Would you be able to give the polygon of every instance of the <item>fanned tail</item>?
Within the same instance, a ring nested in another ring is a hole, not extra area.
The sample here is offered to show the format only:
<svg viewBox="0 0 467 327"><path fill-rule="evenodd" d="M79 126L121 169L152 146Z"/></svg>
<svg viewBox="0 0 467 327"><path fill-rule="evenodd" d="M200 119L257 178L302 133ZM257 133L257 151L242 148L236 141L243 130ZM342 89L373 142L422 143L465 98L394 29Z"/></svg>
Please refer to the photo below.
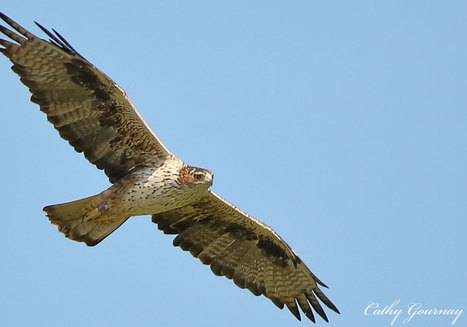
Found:
<svg viewBox="0 0 467 327"><path fill-rule="evenodd" d="M95 208L99 202L100 194L90 197L66 203L48 206L43 209L46 213L51 223L57 226L59 231L69 238L76 241L84 242L89 246L94 246L100 242L125 222L130 217L112 217L107 220L91 220L85 218L90 214L90 210Z"/></svg>

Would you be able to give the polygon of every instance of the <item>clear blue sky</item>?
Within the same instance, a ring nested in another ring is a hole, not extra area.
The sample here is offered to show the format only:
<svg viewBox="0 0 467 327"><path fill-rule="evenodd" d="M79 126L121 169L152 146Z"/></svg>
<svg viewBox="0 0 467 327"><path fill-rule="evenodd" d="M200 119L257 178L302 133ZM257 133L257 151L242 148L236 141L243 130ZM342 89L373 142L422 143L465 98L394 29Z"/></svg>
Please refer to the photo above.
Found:
<svg viewBox="0 0 467 327"><path fill-rule="evenodd" d="M215 173L214 190L240 208L272 226L294 248L311 270L331 288L325 292L341 311L341 316L328 311L331 326L390 326L391 317L364 316L365 307L372 301L385 307L400 298L399 309L405 310L394 325L402 325L409 302L421 303L423 308L467 309L467 220L467 6L465 1L293 1L128 1L121 5L113 1L26 1L4 1L0 9L36 34L42 35L32 21L57 29L82 54L124 88L142 115L169 149L187 163L209 169ZM171 244L173 237L162 234L147 216L134 218L94 249L67 239L50 224L41 209L46 205L74 200L100 192L109 185L105 176L60 138L35 104L29 103L29 94L2 55L0 59L1 165L2 173L0 235L0 326L310 326L310 321L297 322L287 309L279 310L267 299L237 288L230 280L214 276L209 268ZM450 326L453 317L416 317L407 326ZM464 312L455 325L465 327L467 316Z"/></svg>

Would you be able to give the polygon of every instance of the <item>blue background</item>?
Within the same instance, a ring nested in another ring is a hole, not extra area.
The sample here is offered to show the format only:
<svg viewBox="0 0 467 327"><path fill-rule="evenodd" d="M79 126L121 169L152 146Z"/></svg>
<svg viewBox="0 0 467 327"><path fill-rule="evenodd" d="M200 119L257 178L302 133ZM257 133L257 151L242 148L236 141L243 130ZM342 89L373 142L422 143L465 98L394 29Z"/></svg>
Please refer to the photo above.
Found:
<svg viewBox="0 0 467 327"><path fill-rule="evenodd" d="M327 310L331 326L390 326L392 316L364 316L364 310L370 301L385 306L400 298L397 308L405 311L395 324L401 326L410 302L419 302L424 308L467 309L466 254L467 180L467 6L465 1L234 1L78 1L27 1L4 2L0 9L34 33L44 37L32 21L57 29L77 50L124 88L146 121L172 152L189 164L210 169L215 175L213 190L242 209L273 227L295 250L315 274L331 288L325 292L341 311L341 316ZM209 268L171 244L173 237L162 234L147 216L131 219L94 249L66 239L46 219L41 207L93 195L110 186L106 178L60 138L35 104L29 103L29 93L9 68L10 64L3 56L0 60L1 164L2 173L0 235L0 326L8 326L288 326L311 325L309 321L298 322L286 309L279 311L267 298L255 296L212 274ZM450 326L453 317L414 317L408 326ZM461 326L467 322L465 312L455 324Z"/></svg>

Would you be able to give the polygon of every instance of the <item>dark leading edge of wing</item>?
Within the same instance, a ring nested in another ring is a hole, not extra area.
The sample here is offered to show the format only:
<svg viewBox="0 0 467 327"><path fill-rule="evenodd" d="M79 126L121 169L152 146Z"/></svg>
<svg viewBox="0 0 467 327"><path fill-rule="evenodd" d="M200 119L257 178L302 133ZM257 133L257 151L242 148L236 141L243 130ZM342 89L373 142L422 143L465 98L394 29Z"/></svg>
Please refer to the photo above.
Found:
<svg viewBox="0 0 467 327"><path fill-rule="evenodd" d="M47 114L48 119L60 133L61 137L68 141L78 152L84 152L85 157L99 168L104 170L112 183L126 175L134 167L150 159L152 164L165 160L170 153L157 138L138 113L125 94L114 82L85 59L58 33L53 34L42 26L37 24L50 38L49 42L41 39L30 33L1 12L0 17L17 32L0 25L0 32L15 42L0 39L0 51L13 62L12 68L32 93L31 100L40 105L40 110Z"/></svg>

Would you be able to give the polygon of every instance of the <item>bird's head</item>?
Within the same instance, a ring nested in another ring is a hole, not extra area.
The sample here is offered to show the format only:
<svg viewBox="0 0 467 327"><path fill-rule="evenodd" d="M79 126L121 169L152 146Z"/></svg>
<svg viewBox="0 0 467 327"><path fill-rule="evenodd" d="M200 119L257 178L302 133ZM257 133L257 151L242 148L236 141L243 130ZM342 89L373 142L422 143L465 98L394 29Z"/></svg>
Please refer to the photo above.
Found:
<svg viewBox="0 0 467 327"><path fill-rule="evenodd" d="M183 185L191 187L198 187L209 188L213 183L213 174L208 170L201 168L186 165L181 168L178 180Z"/></svg>

